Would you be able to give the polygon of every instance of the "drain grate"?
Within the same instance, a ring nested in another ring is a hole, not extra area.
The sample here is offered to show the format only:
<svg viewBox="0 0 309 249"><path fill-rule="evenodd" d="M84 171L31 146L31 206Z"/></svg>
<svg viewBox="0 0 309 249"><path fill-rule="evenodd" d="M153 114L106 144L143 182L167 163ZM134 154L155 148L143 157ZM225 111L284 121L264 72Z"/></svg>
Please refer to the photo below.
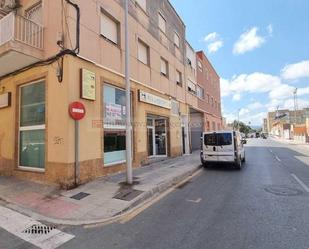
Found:
<svg viewBox="0 0 309 249"><path fill-rule="evenodd" d="M122 200L126 201L130 201L137 197L138 196L142 193L144 192L142 191L129 188L123 188L125 189L121 189L113 198Z"/></svg>
<svg viewBox="0 0 309 249"><path fill-rule="evenodd" d="M71 198L76 200L80 200L90 195L90 194L82 192L79 193L72 196L71 197Z"/></svg>
<svg viewBox="0 0 309 249"><path fill-rule="evenodd" d="M273 185L272 186L268 186L264 188L265 191L272 194L280 196L294 196L301 195L303 193L302 191L298 189L285 186Z"/></svg>
<svg viewBox="0 0 309 249"><path fill-rule="evenodd" d="M51 232L52 230L56 229L55 226L38 225L33 225L23 231L23 233L30 234L47 234Z"/></svg>

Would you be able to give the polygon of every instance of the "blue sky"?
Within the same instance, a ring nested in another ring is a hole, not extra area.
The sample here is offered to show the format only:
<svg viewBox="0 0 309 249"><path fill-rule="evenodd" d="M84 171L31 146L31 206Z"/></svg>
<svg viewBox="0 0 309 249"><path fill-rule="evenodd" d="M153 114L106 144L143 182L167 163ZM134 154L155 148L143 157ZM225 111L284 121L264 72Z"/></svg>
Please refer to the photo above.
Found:
<svg viewBox="0 0 309 249"><path fill-rule="evenodd" d="M298 108L309 107L309 0L191 0L171 0L171 2L185 23L187 39L196 50L204 50L221 77L221 90L224 116L229 120L235 119L240 108L240 120L256 125L260 125L267 112L275 110L278 105L281 109L285 108L294 109L293 90L298 87Z"/></svg>

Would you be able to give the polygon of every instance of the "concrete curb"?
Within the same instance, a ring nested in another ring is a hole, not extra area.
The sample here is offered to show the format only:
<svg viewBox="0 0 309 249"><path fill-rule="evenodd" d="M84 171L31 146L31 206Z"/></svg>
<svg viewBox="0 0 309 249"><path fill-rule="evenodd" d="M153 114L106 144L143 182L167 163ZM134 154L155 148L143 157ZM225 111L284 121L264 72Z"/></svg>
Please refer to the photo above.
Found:
<svg viewBox="0 0 309 249"><path fill-rule="evenodd" d="M3 207L4 206L18 212L28 216L36 220L57 225L67 225L74 226L83 225L106 224L114 222L120 219L124 216L134 211L144 205L151 200L172 187L183 181L192 175L200 169L201 169L201 165L197 165L199 166L195 166L189 170L178 175L154 187L150 190L146 192L135 198L130 205L119 212L113 216L108 218L104 218L100 219L101 218L86 220L61 219L45 216L30 210L26 210L18 205L11 203L7 200L3 199L4 203Z"/></svg>

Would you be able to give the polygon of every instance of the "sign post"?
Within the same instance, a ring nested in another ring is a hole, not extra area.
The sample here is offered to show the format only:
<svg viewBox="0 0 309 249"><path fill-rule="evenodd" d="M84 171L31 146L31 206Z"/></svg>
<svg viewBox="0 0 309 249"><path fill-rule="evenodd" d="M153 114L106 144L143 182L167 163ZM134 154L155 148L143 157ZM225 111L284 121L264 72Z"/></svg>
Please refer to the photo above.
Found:
<svg viewBox="0 0 309 249"><path fill-rule="evenodd" d="M83 119L86 113L86 111L84 105L80 102L72 102L69 106L69 113L71 117L71 118L75 120L75 158L74 177L74 185L77 186L79 177L80 176L79 161L79 120Z"/></svg>

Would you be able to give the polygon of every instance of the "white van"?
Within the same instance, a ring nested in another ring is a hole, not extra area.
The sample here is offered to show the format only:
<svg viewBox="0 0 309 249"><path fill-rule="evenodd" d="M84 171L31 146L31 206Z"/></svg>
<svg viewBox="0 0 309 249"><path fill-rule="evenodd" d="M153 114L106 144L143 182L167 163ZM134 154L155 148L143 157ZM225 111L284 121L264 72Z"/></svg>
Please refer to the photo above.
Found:
<svg viewBox="0 0 309 249"><path fill-rule="evenodd" d="M242 163L245 162L245 152L244 145L246 142L246 140L241 138L241 134L237 131L220 131L216 132L203 132L201 139L201 162L204 167L208 167L210 163L221 163L219 162L233 163L237 169L242 169Z"/></svg>

